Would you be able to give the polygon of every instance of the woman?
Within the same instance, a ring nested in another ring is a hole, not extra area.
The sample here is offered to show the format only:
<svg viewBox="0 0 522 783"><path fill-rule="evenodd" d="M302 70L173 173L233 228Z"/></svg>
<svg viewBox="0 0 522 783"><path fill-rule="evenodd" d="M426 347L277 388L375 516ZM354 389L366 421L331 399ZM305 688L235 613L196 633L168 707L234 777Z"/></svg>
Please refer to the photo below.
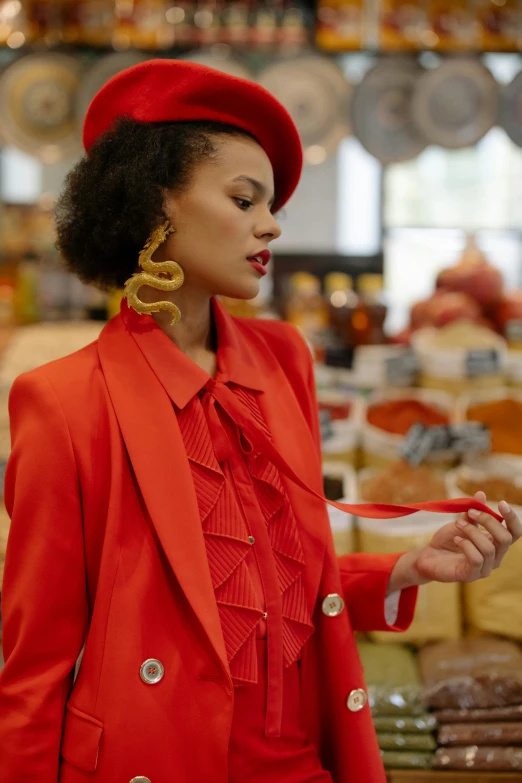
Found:
<svg viewBox="0 0 522 783"><path fill-rule="evenodd" d="M103 286L126 285L127 300L96 342L77 353L17 378L10 399L13 447L6 478L6 502L12 521L4 579L4 644L6 664L0 678L0 783L171 783L381 783L385 781L352 631L406 628L413 617L417 585L432 579L467 581L487 575L522 532L520 521L504 503L500 508L506 527L484 511L482 493L472 503L478 514L442 528L427 548L400 556L335 556L321 486L320 444L310 354L297 332L285 324L231 319L213 295L254 298L270 255L269 243L281 233L274 215L294 191L302 165L297 131L284 109L260 87L189 63L151 60L115 76L93 100L84 125L86 155L70 173L57 213L59 245L69 265L83 280ZM367 512L386 517L406 511L372 508Z"/></svg>

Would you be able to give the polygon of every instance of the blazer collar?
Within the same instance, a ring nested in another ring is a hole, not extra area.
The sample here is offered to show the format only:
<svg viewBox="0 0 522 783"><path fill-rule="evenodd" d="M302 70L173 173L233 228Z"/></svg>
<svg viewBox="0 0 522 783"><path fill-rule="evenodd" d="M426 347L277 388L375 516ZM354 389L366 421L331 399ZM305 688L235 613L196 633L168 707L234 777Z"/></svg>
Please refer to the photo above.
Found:
<svg viewBox="0 0 522 783"><path fill-rule="evenodd" d="M211 380L211 376L191 359L167 336L150 315L140 315L128 306L126 299L122 299L121 316L126 328L136 343L151 368L162 384L172 400L179 409L183 409L194 396ZM258 391L263 391L264 387L262 373L252 358L252 353L230 315L216 297L211 298L211 316L215 323L217 334L217 374L215 379L224 383L230 382Z"/></svg>

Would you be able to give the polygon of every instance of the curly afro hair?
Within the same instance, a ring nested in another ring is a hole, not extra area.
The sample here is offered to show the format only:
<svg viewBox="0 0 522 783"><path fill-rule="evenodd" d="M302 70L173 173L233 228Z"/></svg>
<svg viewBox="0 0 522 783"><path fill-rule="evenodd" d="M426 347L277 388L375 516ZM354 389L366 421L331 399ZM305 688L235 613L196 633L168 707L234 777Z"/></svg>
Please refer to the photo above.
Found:
<svg viewBox="0 0 522 783"><path fill-rule="evenodd" d="M120 118L111 130L102 135L92 147L88 157L83 157L68 174L55 210L57 245L69 269L83 281L105 290L123 286L125 282L137 269L139 254L152 230L166 218L163 209L163 193L166 188L178 193L189 186L193 170L201 161L217 153L216 138L223 135L250 136L234 126L205 121L180 123L142 123L129 118Z"/></svg>

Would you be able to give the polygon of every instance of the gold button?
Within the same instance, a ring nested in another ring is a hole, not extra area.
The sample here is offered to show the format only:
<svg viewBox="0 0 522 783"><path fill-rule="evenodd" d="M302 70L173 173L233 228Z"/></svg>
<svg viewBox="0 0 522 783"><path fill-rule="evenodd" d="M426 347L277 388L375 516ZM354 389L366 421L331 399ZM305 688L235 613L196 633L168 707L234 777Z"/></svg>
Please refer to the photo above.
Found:
<svg viewBox="0 0 522 783"><path fill-rule="evenodd" d="M164 668L162 663L156 659L148 659L140 666L140 676L143 682L149 685L157 684L164 676Z"/></svg>
<svg viewBox="0 0 522 783"><path fill-rule="evenodd" d="M148 777L144 776L137 776L132 779L129 783L151 783L151 781Z"/></svg>
<svg viewBox="0 0 522 783"><path fill-rule="evenodd" d="M343 599L340 595L336 594L329 594L323 601L322 606L322 610L325 615L332 617L339 615L343 610L345 605Z"/></svg>
<svg viewBox="0 0 522 783"><path fill-rule="evenodd" d="M251 545L252 543L252 546L255 542L255 538L253 536L249 536L248 540Z"/></svg>
<svg viewBox="0 0 522 783"><path fill-rule="evenodd" d="M363 689L356 689L351 692L348 697L347 701L347 705L348 709L352 712L357 712L363 709L367 702L367 695Z"/></svg>

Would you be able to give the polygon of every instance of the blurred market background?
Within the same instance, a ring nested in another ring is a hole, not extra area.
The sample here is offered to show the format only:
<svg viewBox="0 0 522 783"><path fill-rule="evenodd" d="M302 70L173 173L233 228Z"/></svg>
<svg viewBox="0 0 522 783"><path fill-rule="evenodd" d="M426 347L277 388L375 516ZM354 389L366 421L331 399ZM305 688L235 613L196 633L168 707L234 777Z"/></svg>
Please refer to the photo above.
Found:
<svg viewBox="0 0 522 783"><path fill-rule="evenodd" d="M151 57L192 59L261 83L286 105L299 128L307 161L300 187L280 218L283 232L259 297L249 303L225 301L232 313L248 317L285 318L302 330L314 354L323 440L325 489L329 498L404 503L469 494L484 488L492 505L504 498L522 513L522 0L188 0L3 0L0 4L0 471L4 470L10 446L7 398L16 375L95 341L105 322L119 310L121 291L102 292L79 282L65 271L54 244L53 206L68 170L81 155L81 125L92 96L117 71ZM359 639L371 705L386 766L394 783L521 781L522 772L522 545L520 541L488 581L464 586L435 584L422 587L414 626L404 635L375 634ZM400 551L422 545L447 518L425 514L384 522L356 519L329 509L337 553ZM10 520L0 508L0 576Z"/></svg>

